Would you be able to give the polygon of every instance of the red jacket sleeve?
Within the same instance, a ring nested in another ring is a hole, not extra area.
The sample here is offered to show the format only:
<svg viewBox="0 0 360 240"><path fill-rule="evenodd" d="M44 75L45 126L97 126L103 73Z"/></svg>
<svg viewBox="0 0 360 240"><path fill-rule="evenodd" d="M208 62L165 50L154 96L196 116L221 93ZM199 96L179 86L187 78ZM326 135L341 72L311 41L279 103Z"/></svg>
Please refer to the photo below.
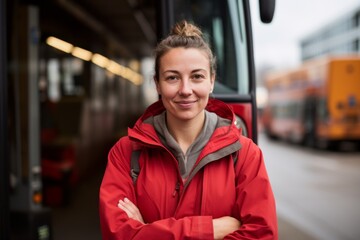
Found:
<svg viewBox="0 0 360 240"><path fill-rule="evenodd" d="M143 224L133 219L129 219L126 213L117 206L118 201L126 197L130 199L133 203L137 204L132 179L130 175L130 166L131 144L127 138L123 138L110 150L108 158L108 162L100 189L99 206L100 221L103 238L104 240L117 239L117 240L128 239L213 239L213 228L211 216L197 216L187 217L180 219L170 218L164 219L147 224Z"/></svg>
<svg viewBox="0 0 360 240"><path fill-rule="evenodd" d="M275 201L265 166L262 153L258 146L248 139L242 138L241 142L242 147L239 153L238 160L235 169L237 178L236 179L236 196L237 196L234 216L241 220L241 228L237 231L225 237L225 239L270 239L268 240L278 239L277 224Z"/></svg>

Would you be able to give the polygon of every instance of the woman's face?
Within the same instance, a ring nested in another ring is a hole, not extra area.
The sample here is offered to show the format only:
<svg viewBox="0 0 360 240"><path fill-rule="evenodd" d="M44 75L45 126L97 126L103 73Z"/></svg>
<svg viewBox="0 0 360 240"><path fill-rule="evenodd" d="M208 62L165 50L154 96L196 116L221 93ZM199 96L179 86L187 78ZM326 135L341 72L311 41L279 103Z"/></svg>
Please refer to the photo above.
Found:
<svg viewBox="0 0 360 240"><path fill-rule="evenodd" d="M213 88L215 76L210 74L210 67L209 60L205 52L194 48L174 48L161 57L159 67L159 78L156 82L157 91L160 95L167 112L168 119L175 119L184 121L200 119L203 119L203 112L208 102L209 95Z"/></svg>

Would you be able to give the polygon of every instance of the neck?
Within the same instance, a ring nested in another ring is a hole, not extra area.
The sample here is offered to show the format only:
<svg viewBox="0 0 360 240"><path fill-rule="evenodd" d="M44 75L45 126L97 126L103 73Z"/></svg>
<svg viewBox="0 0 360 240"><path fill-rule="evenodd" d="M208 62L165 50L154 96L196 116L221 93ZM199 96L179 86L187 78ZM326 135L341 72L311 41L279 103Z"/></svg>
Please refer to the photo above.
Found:
<svg viewBox="0 0 360 240"><path fill-rule="evenodd" d="M167 126L170 133L172 135L179 145L183 152L185 154L190 145L193 143L198 136L202 130L204 124L205 118L205 112L202 112L194 119L187 121L183 121L176 119L170 119L168 115L167 118Z"/></svg>

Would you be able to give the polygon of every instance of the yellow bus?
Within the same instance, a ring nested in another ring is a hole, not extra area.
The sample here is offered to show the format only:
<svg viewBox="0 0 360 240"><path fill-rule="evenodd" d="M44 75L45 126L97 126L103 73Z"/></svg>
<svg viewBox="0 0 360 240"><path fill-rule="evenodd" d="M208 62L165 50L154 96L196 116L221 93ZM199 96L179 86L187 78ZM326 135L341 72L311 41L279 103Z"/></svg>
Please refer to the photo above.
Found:
<svg viewBox="0 0 360 240"><path fill-rule="evenodd" d="M325 148L330 148L337 147L339 142L347 141L360 142L360 55L327 57L306 62L297 68L285 72L268 74L266 78L266 87L269 95L267 106L265 107L263 121L265 133L272 138L279 138L316 147Z"/></svg>

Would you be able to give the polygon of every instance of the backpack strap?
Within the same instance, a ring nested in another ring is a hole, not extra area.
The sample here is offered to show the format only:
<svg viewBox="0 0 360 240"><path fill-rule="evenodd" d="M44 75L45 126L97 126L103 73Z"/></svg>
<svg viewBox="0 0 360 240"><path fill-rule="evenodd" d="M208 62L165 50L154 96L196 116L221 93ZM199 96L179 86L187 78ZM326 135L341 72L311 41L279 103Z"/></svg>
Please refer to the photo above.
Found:
<svg viewBox="0 0 360 240"><path fill-rule="evenodd" d="M131 156L131 168L130 173L133 180L134 185L140 172L139 159L141 151L142 150L133 150Z"/></svg>
<svg viewBox="0 0 360 240"><path fill-rule="evenodd" d="M135 184L137 179L140 172L139 158L140 156L141 150L133 150L131 156L131 168L130 173L133 180L134 185ZM233 161L235 166L238 159L239 151L237 151L232 154Z"/></svg>

